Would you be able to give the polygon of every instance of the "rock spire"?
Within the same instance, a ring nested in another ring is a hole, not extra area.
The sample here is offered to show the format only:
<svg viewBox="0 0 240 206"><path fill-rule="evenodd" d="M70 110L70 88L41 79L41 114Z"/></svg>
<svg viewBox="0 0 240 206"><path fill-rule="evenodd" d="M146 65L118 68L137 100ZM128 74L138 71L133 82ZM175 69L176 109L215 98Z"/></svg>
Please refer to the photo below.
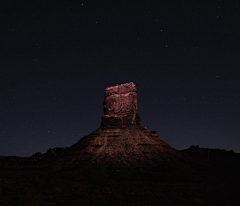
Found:
<svg viewBox="0 0 240 206"><path fill-rule="evenodd" d="M102 118L101 127L108 127L126 125L141 125L141 120L139 115L137 112L138 107L137 98L137 85L132 82L114 86L107 87L105 91L104 108L104 115Z"/></svg>
<svg viewBox="0 0 240 206"><path fill-rule="evenodd" d="M102 118L101 126L96 130L87 136L85 136L63 152L66 154L58 163L59 167L62 165L70 165L95 164L109 165L111 164L136 165L140 166L154 163L154 164L174 162L181 162L185 161L185 156L180 152L176 150L166 143L158 138L158 134L157 131L152 131L141 125L141 121L137 109L138 109L137 98L137 86L133 82L109 87L107 87L105 91L105 95L103 107L104 107L104 114Z"/></svg>

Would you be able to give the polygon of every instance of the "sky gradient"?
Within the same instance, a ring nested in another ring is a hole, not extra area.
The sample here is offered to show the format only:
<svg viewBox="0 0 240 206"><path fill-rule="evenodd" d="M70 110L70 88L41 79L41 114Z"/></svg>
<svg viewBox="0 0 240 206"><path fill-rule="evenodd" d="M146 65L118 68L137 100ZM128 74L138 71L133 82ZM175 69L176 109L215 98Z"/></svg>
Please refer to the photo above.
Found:
<svg viewBox="0 0 240 206"><path fill-rule="evenodd" d="M0 37L1 41L0 58L0 155L6 155L29 156L36 152L44 152L51 147L65 147L70 146L86 135L99 128L103 111L104 92L106 87L131 81L137 84L139 112L143 125L152 130L157 130L161 139L177 149L184 149L192 145L198 145L202 147L240 151L240 29L240 14L238 1L232 1L227 3L223 1L147 1L143 2L131 1L35 1L8 1L2 0L0 10Z"/></svg>

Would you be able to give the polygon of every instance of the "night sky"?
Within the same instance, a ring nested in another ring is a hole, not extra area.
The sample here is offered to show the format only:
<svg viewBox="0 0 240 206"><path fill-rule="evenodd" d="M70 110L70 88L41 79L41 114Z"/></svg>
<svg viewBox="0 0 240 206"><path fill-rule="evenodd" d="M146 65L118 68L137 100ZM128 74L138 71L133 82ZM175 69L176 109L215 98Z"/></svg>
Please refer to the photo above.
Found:
<svg viewBox="0 0 240 206"><path fill-rule="evenodd" d="M157 130L160 138L176 149L185 149L192 145L203 147L240 151L240 14L239 1L128 1L52 1L2 0L0 4L0 155L29 156L36 152L46 152L49 147L67 147L99 128L103 111L104 92L106 87L131 81L137 84L139 112L143 125L152 130Z"/></svg>

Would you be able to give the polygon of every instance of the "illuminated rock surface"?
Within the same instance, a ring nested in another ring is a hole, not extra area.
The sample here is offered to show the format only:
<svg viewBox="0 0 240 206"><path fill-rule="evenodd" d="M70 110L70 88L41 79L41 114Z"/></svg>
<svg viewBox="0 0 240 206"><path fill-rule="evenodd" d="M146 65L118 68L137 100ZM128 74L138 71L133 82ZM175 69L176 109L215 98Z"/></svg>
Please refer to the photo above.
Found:
<svg viewBox="0 0 240 206"><path fill-rule="evenodd" d="M103 107L104 107L104 117L103 115L100 128L93 132L89 135L84 137L71 147L66 150L72 158L70 162L73 164L77 164L80 160L84 160L90 163L121 163L126 165L133 164L146 164L155 162L168 163L179 160L184 161L186 160L186 156L173 148L163 141L159 139L157 131L152 131L141 125L141 121L137 109L138 109L137 94L137 86L132 82L125 84L107 87L105 91L105 95Z"/></svg>
<svg viewBox="0 0 240 206"><path fill-rule="evenodd" d="M115 126L120 125L140 125L141 123L140 117L138 113L137 112L138 107L137 98L137 85L132 82L124 84L108 87L107 87L105 91L104 108L104 115L102 119L101 127Z"/></svg>

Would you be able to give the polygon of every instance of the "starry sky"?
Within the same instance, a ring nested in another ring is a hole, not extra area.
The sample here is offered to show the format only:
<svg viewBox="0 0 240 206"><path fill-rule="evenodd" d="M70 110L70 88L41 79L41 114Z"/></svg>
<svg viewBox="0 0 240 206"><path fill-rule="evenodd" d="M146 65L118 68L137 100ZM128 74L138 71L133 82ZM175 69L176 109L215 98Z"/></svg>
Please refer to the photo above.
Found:
<svg viewBox="0 0 240 206"><path fill-rule="evenodd" d="M152 130L157 130L160 138L176 149L185 149L192 145L203 147L240 151L240 33L240 14L239 1L222 1L218 0L206 1L127 1L80 1L59 1L3 0L0 4L0 139L0 155L29 156L36 152L46 152L48 148L70 146L86 135L99 128L103 111L104 92L106 87L131 81L137 84L139 112L143 125Z"/></svg>

